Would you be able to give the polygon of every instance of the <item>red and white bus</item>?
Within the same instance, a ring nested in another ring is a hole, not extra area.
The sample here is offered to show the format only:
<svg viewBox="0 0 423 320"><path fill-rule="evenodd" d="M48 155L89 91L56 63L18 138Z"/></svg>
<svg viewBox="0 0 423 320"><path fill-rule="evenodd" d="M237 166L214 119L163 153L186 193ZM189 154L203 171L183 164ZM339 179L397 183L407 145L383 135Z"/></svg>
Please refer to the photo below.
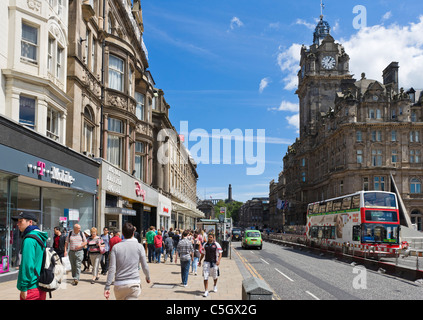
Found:
<svg viewBox="0 0 423 320"><path fill-rule="evenodd" d="M397 198L394 193L381 191L360 191L356 193L309 204L307 211L307 218L306 233L307 241L311 244L346 247L350 250L355 250L359 252L372 252L392 254L397 249L401 248L400 241L400 221Z"/></svg>

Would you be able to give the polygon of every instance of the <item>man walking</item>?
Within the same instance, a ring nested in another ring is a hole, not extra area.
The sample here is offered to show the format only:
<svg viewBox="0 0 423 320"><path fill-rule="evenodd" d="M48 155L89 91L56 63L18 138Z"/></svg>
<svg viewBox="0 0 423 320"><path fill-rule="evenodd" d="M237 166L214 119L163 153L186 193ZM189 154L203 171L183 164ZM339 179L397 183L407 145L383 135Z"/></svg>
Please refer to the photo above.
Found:
<svg viewBox="0 0 423 320"><path fill-rule="evenodd" d="M87 241L85 235L81 232L81 228L79 224L75 224L73 230L74 231L70 231L66 239L64 256L66 257L69 253L69 259L71 266L72 276L73 280L72 285L77 286L80 276L81 266L84 256L83 248L87 245Z"/></svg>
<svg viewBox="0 0 423 320"><path fill-rule="evenodd" d="M66 238L66 236L63 232L62 234L62 230L60 227L55 227L54 229L54 233L53 244L52 246L57 254L58 254L60 258L63 258L64 254L64 250Z"/></svg>
<svg viewBox="0 0 423 320"><path fill-rule="evenodd" d="M101 258L101 263L102 274L106 276L109 264L109 254L110 248L109 244L111 237L110 239L109 231L107 227L104 227L103 229L103 233L101 236L101 240L102 238L104 245L105 243L105 251Z"/></svg>
<svg viewBox="0 0 423 320"><path fill-rule="evenodd" d="M193 255L194 251L192 243L188 238L189 233L186 229L182 235L182 240L179 241L176 249L175 262L176 263L177 263L178 255L179 255L181 262L181 273L182 283L186 288L187 286L188 277L189 273L189 269L191 261L193 261Z"/></svg>
<svg viewBox="0 0 423 320"><path fill-rule="evenodd" d="M114 293L117 300L133 300L137 299L141 292L141 287L138 267L140 262L147 281L145 282L150 283L150 279L149 268L146 259L145 249L134 237L135 227L130 223L125 223L122 230L124 238L122 241L114 246L110 254L109 270L107 280L105 287L104 295L108 300L110 296L110 286L114 280Z"/></svg>
<svg viewBox="0 0 423 320"><path fill-rule="evenodd" d="M153 226L151 226L146 234L146 237L148 249L148 262L150 263L155 260L155 254L154 237L156 236L155 227Z"/></svg>
<svg viewBox="0 0 423 320"><path fill-rule="evenodd" d="M214 292L217 292L218 270L218 265L219 267L223 251L219 243L215 242L215 237L213 233L208 233L208 241L203 247L203 251L200 258L199 265L201 267L201 261L205 256L203 267L204 284L205 292L202 296L207 297L208 295L208 277L212 276L214 280Z"/></svg>
<svg viewBox="0 0 423 320"><path fill-rule="evenodd" d="M44 248L38 243L36 239L26 238L21 245L21 251L22 255L17 282L17 287L20 292L20 300L46 300L46 292L41 290L38 286L38 278L37 274L39 275L41 271L43 259ZM26 212L20 212L18 216L12 217L13 220L17 220L18 229L22 232L22 237L29 235L35 235L39 237L46 247L46 241L48 237L47 233L42 231L36 226L37 218L34 213Z"/></svg>

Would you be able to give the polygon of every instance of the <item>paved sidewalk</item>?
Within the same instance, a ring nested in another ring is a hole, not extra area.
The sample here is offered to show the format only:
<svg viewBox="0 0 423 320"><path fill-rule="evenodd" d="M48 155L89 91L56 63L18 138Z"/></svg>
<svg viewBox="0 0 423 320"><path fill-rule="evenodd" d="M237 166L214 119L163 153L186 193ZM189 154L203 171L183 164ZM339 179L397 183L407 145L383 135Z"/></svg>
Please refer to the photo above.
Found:
<svg viewBox="0 0 423 320"><path fill-rule="evenodd" d="M139 300L242 300L242 285L243 277L232 254L232 259L226 258L222 258L220 266L220 276L218 282L218 293L213 292L213 280L209 277L209 297L203 297L204 287L202 273L202 267L198 267L198 275L189 274L188 283L188 287L184 287L181 282L180 264L170 263L169 260L165 263L156 264L154 263L149 263L151 281L149 285L146 283L144 273L140 270L142 290ZM105 300L104 295L104 287L106 280L106 276L100 275L99 280L95 284L91 284L91 273L85 272L81 274L80 283L76 286L71 285L71 275L68 271L67 276L68 278L61 288L52 293L52 300ZM0 300L19 300L19 292L16 287L16 280L0 282ZM111 290L111 300L115 300L112 285ZM47 300L50 299L47 293Z"/></svg>

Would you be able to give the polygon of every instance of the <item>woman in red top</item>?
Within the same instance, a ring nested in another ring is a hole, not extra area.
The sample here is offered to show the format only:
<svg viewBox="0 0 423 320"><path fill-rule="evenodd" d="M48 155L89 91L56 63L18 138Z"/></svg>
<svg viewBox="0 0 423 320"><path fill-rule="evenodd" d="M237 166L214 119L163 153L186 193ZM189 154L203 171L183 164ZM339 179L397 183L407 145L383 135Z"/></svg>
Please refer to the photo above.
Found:
<svg viewBox="0 0 423 320"><path fill-rule="evenodd" d="M155 254L156 260L157 258L156 263L160 263L160 257L162 249L163 241L162 234L160 230L159 230L157 234L154 238Z"/></svg>

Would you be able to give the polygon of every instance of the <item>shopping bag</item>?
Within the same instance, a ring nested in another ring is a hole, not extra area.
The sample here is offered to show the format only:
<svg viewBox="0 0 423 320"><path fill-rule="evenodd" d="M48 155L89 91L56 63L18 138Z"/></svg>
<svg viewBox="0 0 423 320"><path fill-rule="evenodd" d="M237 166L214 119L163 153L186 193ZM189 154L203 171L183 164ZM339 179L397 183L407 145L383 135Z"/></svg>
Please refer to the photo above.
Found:
<svg viewBox="0 0 423 320"><path fill-rule="evenodd" d="M62 263L65 268L66 273L67 271L71 271L71 265L69 259L69 258L67 255L66 257L62 257Z"/></svg>

